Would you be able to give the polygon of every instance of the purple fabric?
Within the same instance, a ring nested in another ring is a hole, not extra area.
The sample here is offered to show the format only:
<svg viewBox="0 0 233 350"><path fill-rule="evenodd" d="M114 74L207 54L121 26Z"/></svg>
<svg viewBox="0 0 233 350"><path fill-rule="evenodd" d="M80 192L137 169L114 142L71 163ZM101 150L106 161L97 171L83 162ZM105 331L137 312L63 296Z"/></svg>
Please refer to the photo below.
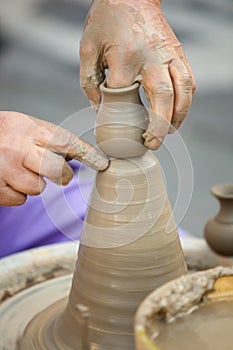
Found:
<svg viewBox="0 0 233 350"><path fill-rule="evenodd" d="M75 174L73 179L69 185L65 187L58 186L48 181L45 191L40 196L32 197L28 197L27 201L23 206L17 207L0 207L0 257L2 257L20 251L38 246L60 242L79 239L81 234L82 224L84 219L86 208L86 204L90 191L92 183L89 177L83 179L78 178L77 174L85 171L84 166L80 167L80 163L76 162L70 162Z"/></svg>

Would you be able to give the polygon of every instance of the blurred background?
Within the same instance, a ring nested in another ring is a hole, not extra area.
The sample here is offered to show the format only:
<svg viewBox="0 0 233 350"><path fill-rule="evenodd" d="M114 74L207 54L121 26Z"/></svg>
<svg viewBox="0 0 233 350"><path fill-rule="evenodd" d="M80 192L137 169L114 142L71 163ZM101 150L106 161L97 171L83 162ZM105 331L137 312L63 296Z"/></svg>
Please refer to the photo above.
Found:
<svg viewBox="0 0 233 350"><path fill-rule="evenodd" d="M180 226L197 236L202 236L205 222L218 211L218 203L209 193L209 189L216 183L233 182L233 71L232 67L233 47L233 0L163 0L163 8L170 24L179 38L195 73L197 89L191 109L180 131L191 157L194 177L193 192L190 184L190 172L185 160L176 166L165 145L156 154L159 158L163 168L171 200L174 204L179 190L184 194L180 201L187 201L186 193L192 192L191 202ZM91 1L87 0L1 0L0 5L0 109L18 111L43 118L59 124L68 116L90 105L79 85L79 64L78 45L82 32L83 23ZM168 136L168 146L176 148L178 155L181 144L174 141L176 136Z"/></svg>

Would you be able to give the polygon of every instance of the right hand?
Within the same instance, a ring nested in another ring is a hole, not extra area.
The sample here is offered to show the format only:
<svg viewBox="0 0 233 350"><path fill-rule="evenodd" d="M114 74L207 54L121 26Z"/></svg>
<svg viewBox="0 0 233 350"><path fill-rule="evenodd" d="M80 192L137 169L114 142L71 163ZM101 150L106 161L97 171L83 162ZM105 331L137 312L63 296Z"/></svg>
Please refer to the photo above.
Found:
<svg viewBox="0 0 233 350"><path fill-rule="evenodd" d="M81 140L69 131L61 128L49 122L19 113L15 112L0 112L0 206L13 206L22 205L26 200L28 195L38 195L44 190L46 183L43 177L46 177L55 183L65 185L69 183L73 176L73 171L64 159L76 159L97 170L104 170L109 166L109 161L105 158L91 145Z"/></svg>
<svg viewBox="0 0 233 350"><path fill-rule="evenodd" d="M98 107L101 99L99 86L105 80L105 69L109 69L107 80L107 86L113 88L127 87L139 80L150 103L149 116L149 123L147 129L143 135L144 145L150 149L158 149L167 133L171 133L179 128L189 110L195 88L193 73L185 56L180 43L169 25L161 8L161 0L93 0L90 10L87 17L80 47L80 74L82 86L92 104Z"/></svg>

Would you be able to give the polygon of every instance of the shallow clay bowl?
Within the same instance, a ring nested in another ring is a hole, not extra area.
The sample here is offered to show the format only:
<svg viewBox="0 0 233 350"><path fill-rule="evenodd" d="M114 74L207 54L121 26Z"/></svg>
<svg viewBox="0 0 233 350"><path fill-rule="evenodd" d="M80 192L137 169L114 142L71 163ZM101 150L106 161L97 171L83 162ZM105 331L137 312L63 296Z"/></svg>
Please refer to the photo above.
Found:
<svg viewBox="0 0 233 350"><path fill-rule="evenodd" d="M232 349L233 339L233 267L218 267L212 269L183 276L164 285L153 292L142 302L137 311L135 318L135 338L137 350L204 350L211 350L215 349L228 350Z"/></svg>

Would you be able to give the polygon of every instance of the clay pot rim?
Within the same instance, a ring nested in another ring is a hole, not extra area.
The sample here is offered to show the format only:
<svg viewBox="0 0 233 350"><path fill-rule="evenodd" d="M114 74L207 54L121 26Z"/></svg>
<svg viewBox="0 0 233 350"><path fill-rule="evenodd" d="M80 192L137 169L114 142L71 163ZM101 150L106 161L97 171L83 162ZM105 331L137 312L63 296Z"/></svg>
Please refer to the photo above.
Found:
<svg viewBox="0 0 233 350"><path fill-rule="evenodd" d="M115 95L117 94L121 94L123 93L132 91L138 89L140 85L139 81L134 83L130 86L118 88L110 88L106 86L107 82L105 81L100 85L100 89L101 91L106 93Z"/></svg>
<svg viewBox="0 0 233 350"><path fill-rule="evenodd" d="M167 310L168 315L176 318L176 316L181 317L187 312L204 300L203 297L213 290L214 283L222 277L233 276L233 267L227 267L219 266L215 268L189 274L180 277L167 283L150 293L142 302L136 312L134 326L136 338L141 339L142 343L145 344L150 345L150 349L158 350L155 343L152 342L149 335L149 325L153 320L155 315L164 310ZM182 308L185 303L185 298L181 298L189 291L198 287L200 295L200 298L194 297L190 302L190 309L186 310ZM176 303L179 303L179 309L171 307ZM174 298L180 294L180 299L175 300Z"/></svg>
<svg viewBox="0 0 233 350"><path fill-rule="evenodd" d="M217 196L215 197L226 199L233 199L233 183L221 183L213 186L210 191L212 195Z"/></svg>

